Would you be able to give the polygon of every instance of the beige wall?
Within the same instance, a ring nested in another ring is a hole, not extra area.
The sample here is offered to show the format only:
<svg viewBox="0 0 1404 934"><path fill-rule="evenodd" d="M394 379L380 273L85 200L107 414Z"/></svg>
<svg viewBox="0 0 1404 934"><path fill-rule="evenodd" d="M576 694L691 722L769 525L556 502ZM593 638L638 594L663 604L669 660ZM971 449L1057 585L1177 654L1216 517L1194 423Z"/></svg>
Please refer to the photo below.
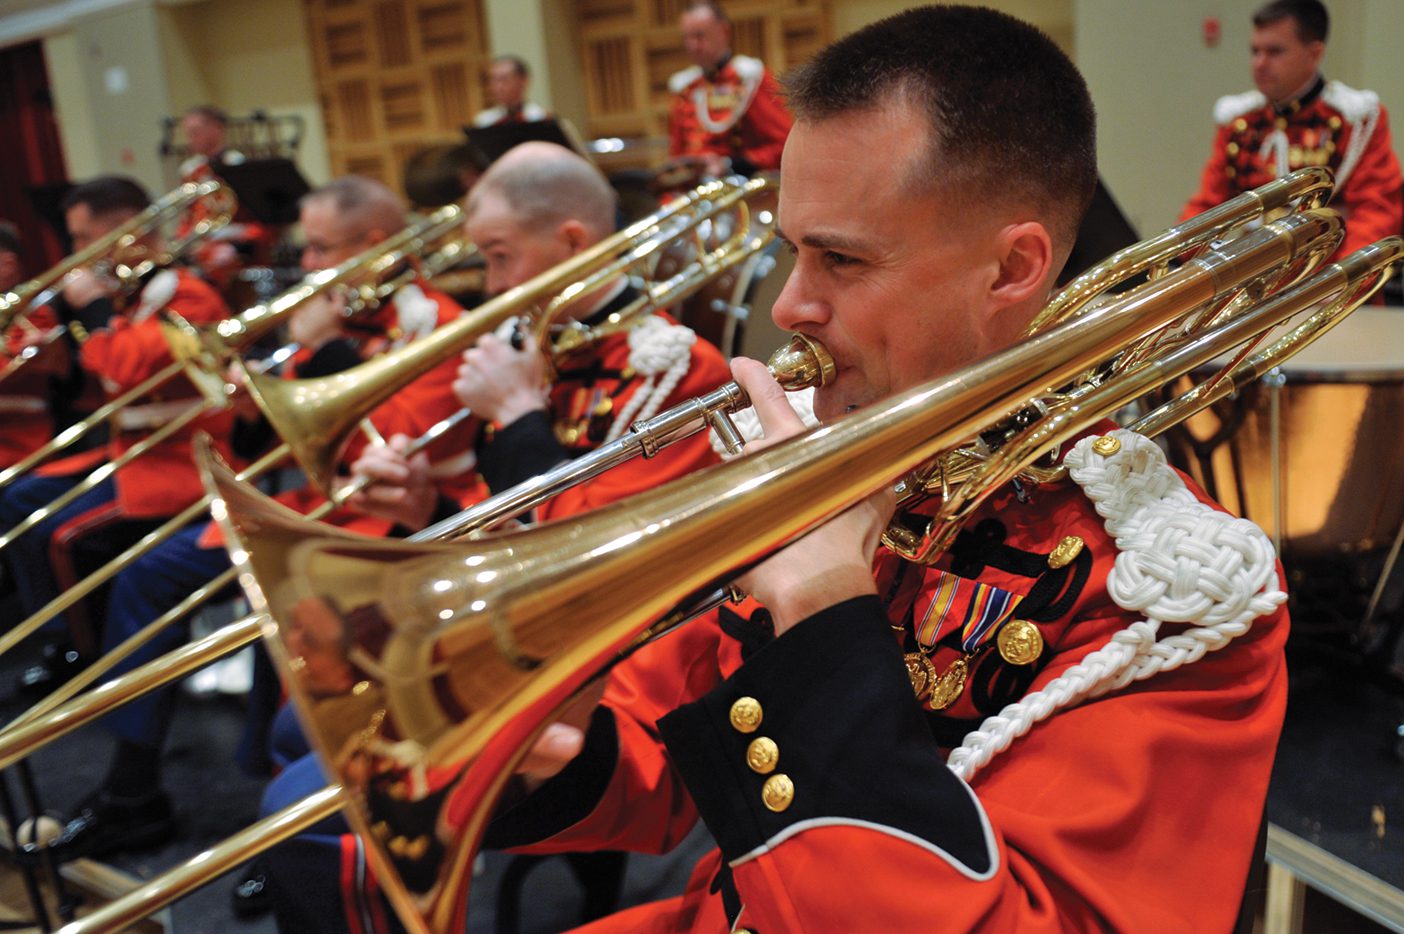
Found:
<svg viewBox="0 0 1404 934"><path fill-rule="evenodd" d="M150 0L82 15L54 26L42 37L69 174L77 180L108 172L130 173L155 192L169 190L176 178L159 156L163 118L207 101L238 115L260 108L272 115L293 114L303 116L307 130L298 160L303 172L314 185L329 178L327 149L300 3L289 0L204 0L176 5L158 5Z"/></svg>
<svg viewBox="0 0 1404 934"><path fill-rule="evenodd" d="M1251 89L1248 55L1251 12L1262 4L1255 0L1074 0L1075 45L1078 63L1088 81L1099 115L1099 155L1103 177L1136 228L1147 235L1173 222L1184 203L1196 189L1201 166L1208 155L1213 129L1211 109L1219 95ZM1404 110L1404 57L1399 54L1398 0L1332 0L1333 27L1324 68L1329 76L1378 91L1387 104ZM1217 47L1206 47L1202 39L1202 21L1209 15L1220 17L1223 35Z"/></svg>
<svg viewBox="0 0 1404 934"><path fill-rule="evenodd" d="M231 113L242 115L259 108L271 115L301 115L307 130L297 159L303 173L313 185L328 181L330 173L325 133L315 87L314 68L300 4L286 0L208 0L161 9L168 41L182 46L182 53L167 60L174 114L196 103L211 102Z"/></svg>
<svg viewBox="0 0 1404 934"><path fill-rule="evenodd" d="M1042 29L1071 55L1074 33L1072 20L1073 0L980 0L980 4L1002 11L1031 23ZM835 37L841 37L870 23L918 4L896 0L834 0L834 19Z"/></svg>

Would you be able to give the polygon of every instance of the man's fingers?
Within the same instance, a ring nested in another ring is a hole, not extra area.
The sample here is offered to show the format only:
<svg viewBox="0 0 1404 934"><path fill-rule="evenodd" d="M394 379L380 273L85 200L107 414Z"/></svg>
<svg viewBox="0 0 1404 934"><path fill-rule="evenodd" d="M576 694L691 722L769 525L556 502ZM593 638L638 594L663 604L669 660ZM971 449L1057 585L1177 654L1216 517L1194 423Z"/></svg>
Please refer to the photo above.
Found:
<svg viewBox="0 0 1404 934"><path fill-rule="evenodd" d="M780 440L801 433L806 426L791 406L784 391L771 375L765 365L749 358L737 357L730 362L734 378L748 394L768 441Z"/></svg>
<svg viewBox="0 0 1404 934"><path fill-rule="evenodd" d="M518 771L541 778L550 777L558 772L582 750L584 743L584 734L582 730L564 723L557 722L548 725L534 743L531 749L518 767Z"/></svg>

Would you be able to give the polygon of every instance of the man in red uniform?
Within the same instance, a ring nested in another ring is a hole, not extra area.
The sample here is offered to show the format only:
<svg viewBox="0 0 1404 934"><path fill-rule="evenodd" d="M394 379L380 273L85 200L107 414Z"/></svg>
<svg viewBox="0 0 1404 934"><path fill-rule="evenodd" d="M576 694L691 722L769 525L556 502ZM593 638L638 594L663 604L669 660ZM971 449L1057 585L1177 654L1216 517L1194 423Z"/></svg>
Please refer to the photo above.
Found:
<svg viewBox="0 0 1404 934"><path fill-rule="evenodd" d="M3 552L16 576L25 617L46 604L81 570L77 565L102 564L153 526L204 495L191 455L190 440L197 431L207 431L223 443L231 423L227 412L209 412L148 450L92 489L15 539ZM183 271L166 268L153 274L132 294L122 294L115 283L91 269L83 267L70 274L63 284L61 315L82 340L77 359L87 379L96 382L109 398L127 392L172 362L162 316L177 314L193 325L212 325L229 314L226 305L207 284ZM52 461L0 491L0 526L9 529L80 482L96 467L117 457L192 406L201 404L195 386L179 375L113 415L106 445ZM109 175L77 186L61 204L74 246L80 251L145 209L151 201L145 191L131 179ZM157 253L162 248L158 232L151 232L141 245Z"/></svg>
<svg viewBox="0 0 1404 934"><path fill-rule="evenodd" d="M698 865L683 896L622 912L590 931L1226 930L1233 927L1253 851L1285 703L1285 616L1265 538L1255 568L1273 586L1249 602L1254 624L1225 647L1174 671L1160 663L1215 625L1201 614L1108 592L1143 553L1110 534L1102 515L1155 524L1114 498L1164 484L1148 501L1211 526L1234 521L1197 501L1142 437L1115 431L1095 445L1086 437L1067 458L1077 481L997 490L934 568L906 563L878 546L893 504L890 494L873 496L813 531L742 578L755 601L665 636L610 671L602 704L547 728L529 763L536 790L489 826L488 845L548 851L595 847L666 851L701 818L720 847ZM1015 340L1048 296L1095 186L1093 108L1081 76L1051 41L1031 27L991 10L943 6L910 10L840 40L791 79L789 101L798 119L785 151L778 219L797 264L772 313L780 326L817 337L834 353L839 375L815 394L815 415L827 422L996 351ZM796 433L800 421L756 362L733 364L771 439ZM1146 557L1198 581L1195 559L1150 545Z"/></svg>
<svg viewBox="0 0 1404 934"><path fill-rule="evenodd" d="M779 168L781 153L793 120L782 102L778 82L759 59L731 53L732 28L729 19L715 0L696 0L689 2L680 19L684 48L693 65L672 75L667 83L673 96L668 115L669 156L702 158L705 175L716 177L732 172L746 175Z"/></svg>
<svg viewBox="0 0 1404 934"><path fill-rule="evenodd" d="M221 288L226 288L240 268L251 262L267 261L261 254L272 245L273 233L253 219L247 210L240 210L230 223L196 246L193 256L200 269ZM228 118L222 109L209 105L197 105L187 110L181 119L181 128L191 155L179 167L182 184L220 177L220 166L241 164L246 160L243 153L227 146L225 137ZM177 235L183 236L206 215L203 207L197 204L182 217Z"/></svg>
<svg viewBox="0 0 1404 934"><path fill-rule="evenodd" d="M1180 217L1187 218L1292 171L1309 166L1328 165L1335 174L1336 188L1331 204L1346 216L1346 235L1337 255L1343 255L1404 228L1404 199L1399 162L1393 149L1387 113L1375 91L1353 89L1336 80L1327 81L1318 71L1329 30L1328 12L1319 0L1273 0L1253 14L1252 73L1257 90L1223 97L1215 104L1214 115L1219 127L1196 194L1186 205Z"/></svg>
<svg viewBox="0 0 1404 934"><path fill-rule="evenodd" d="M556 380L547 384L543 355L529 336L519 348L505 337L486 336L464 355L453 387L458 400L489 422L493 431L476 445L477 468L493 492L499 492L618 436L632 423L713 389L729 377L720 353L660 312L626 333L617 333L556 361ZM497 294L520 285L597 243L614 230L615 195L598 171L571 151L550 143L529 143L516 147L492 165L468 196L466 230L486 260L488 292ZM335 867L363 862L359 841L338 821L279 849L272 855L279 922L283 930L340 930L364 910L365 893L354 874L339 874ZM392 438L390 448L369 448L352 469L381 481L352 502L360 508L380 513L407 528L420 528L458 508L428 486L428 463L401 455L406 438ZM666 448L653 458L628 463L564 492L533 511L536 520L558 519L588 511L716 462L703 434ZM563 317L597 325L638 298L638 292L621 277L578 299ZM271 785L263 808L270 813L327 783L316 761L305 758L291 764Z"/></svg>
<svg viewBox="0 0 1404 934"><path fill-rule="evenodd" d="M174 712L175 690L168 688L118 710L104 723L119 739L110 770L100 788L86 798L55 843L64 855L94 855L156 843L168 837L175 827L171 807L160 781L160 752ZM404 286L368 320L347 320L337 300L312 301L295 312L288 330L303 345L294 360L299 377L327 375L361 362L364 356L408 342L459 316L461 309L451 298L421 282ZM103 650L110 650L230 566L216 526L201 521L181 530L120 573L114 581ZM387 187L370 179L346 176L307 195L300 210L305 242L303 265L308 272L333 267L379 243L405 226L404 205ZM369 416L382 434L418 435L458 408L450 389L456 369L451 361L419 377ZM473 429L466 424L429 448L435 482L445 495L469 497L480 485L469 465L452 455L470 442ZM252 459L277 440L253 404L244 398L234 432L234 449ZM368 535L389 535L392 522L344 508L324 520ZM120 665L117 672L129 670L172 648L183 638L182 627L172 626ZM280 494L279 501L306 514L325 500L310 484ZM352 439L343 462L353 461L367 442L359 433Z"/></svg>

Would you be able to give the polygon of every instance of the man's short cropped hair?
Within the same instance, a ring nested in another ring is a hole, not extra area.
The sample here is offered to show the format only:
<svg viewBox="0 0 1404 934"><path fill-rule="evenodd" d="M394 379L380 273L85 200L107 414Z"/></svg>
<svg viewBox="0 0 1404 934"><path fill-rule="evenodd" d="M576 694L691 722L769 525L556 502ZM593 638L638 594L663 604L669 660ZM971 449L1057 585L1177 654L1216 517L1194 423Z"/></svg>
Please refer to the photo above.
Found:
<svg viewBox="0 0 1404 934"><path fill-rule="evenodd" d="M1298 40L1304 43L1319 41L1325 43L1329 32L1329 14L1323 3L1318 0L1273 0L1256 10L1252 18L1253 26L1259 28L1265 27L1289 18L1295 21Z"/></svg>
<svg viewBox="0 0 1404 934"><path fill-rule="evenodd" d="M151 198L145 189L136 181L126 176L111 175L98 177L76 186L68 191L60 202L60 209L65 213L80 205L84 205L95 218L120 212L133 214L141 212L151 205Z"/></svg>
<svg viewBox="0 0 1404 934"><path fill-rule="evenodd" d="M1008 15L981 7L930 6L909 10L880 21L839 40L785 78L789 106L798 121L813 121L891 106L904 101L926 115L932 132L921 173L906 184L950 198L955 204L989 202L1026 205L1037 211L1062 249L1069 250L1096 186L1095 112L1084 79L1064 53L1040 30Z"/></svg>
<svg viewBox="0 0 1404 934"><path fill-rule="evenodd" d="M719 22L730 24L731 21L720 4L717 0L688 0L684 7L683 14L698 11L709 11Z"/></svg>
<svg viewBox="0 0 1404 934"><path fill-rule="evenodd" d="M501 54L492 59L492 64L506 63L511 65L515 73L520 77L524 79L530 77L530 70L525 60L519 56L514 54Z"/></svg>
<svg viewBox="0 0 1404 934"><path fill-rule="evenodd" d="M21 247L21 239L18 227L9 221L0 221L0 253L10 253L20 256L22 252Z"/></svg>
<svg viewBox="0 0 1404 934"><path fill-rule="evenodd" d="M337 178L303 196L299 205L304 206L313 201L330 201L334 206L338 218L358 233L366 233L376 228L386 235L397 233L406 226L404 201L380 181L361 176L350 175Z"/></svg>
<svg viewBox="0 0 1404 934"><path fill-rule="evenodd" d="M228 122L228 117L225 111L213 105L203 104L190 107L185 112L184 116L198 116L206 120L217 124L221 127L225 127Z"/></svg>

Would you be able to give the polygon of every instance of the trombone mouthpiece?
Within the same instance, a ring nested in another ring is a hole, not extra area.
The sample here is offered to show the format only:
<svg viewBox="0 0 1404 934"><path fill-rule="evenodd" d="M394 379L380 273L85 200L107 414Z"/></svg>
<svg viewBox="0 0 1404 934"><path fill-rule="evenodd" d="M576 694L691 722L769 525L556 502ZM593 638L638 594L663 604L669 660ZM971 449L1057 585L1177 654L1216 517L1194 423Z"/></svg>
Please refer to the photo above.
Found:
<svg viewBox="0 0 1404 934"><path fill-rule="evenodd" d="M822 343L811 337L797 333L792 335L788 343L773 354L768 363L768 367L778 383L788 392L801 388L822 386L832 380L836 372L836 366L832 357Z"/></svg>

